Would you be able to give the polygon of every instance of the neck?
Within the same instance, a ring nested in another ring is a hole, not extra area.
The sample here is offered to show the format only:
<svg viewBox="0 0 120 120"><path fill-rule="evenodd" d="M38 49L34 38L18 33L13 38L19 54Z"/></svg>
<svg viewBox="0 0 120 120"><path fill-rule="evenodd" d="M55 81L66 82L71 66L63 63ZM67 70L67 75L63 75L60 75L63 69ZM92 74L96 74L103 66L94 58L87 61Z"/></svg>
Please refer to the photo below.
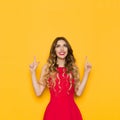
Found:
<svg viewBox="0 0 120 120"><path fill-rule="evenodd" d="M65 61L65 59L63 59L57 58L57 63L59 67L64 67Z"/></svg>

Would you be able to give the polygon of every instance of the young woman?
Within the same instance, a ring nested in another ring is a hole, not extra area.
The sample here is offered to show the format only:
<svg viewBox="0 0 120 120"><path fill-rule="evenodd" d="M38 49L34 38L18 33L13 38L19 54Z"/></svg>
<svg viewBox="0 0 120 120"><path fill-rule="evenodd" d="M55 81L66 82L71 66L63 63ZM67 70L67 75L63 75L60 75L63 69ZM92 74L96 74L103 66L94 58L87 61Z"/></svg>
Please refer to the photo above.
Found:
<svg viewBox="0 0 120 120"><path fill-rule="evenodd" d="M36 58L34 58L34 62L30 65L30 69L32 77L32 81L35 92L37 96L40 96L43 92L46 86L49 88L51 97L50 100L50 101L46 109L43 120L83 120L81 113L74 101L74 94L78 95L79 97L82 93L86 84L88 77L92 67L90 63L86 60L88 59L86 58L84 75L82 81L80 81L80 78L78 68L75 63L75 59L73 53L73 51L69 43L66 38L62 37L57 37L53 42L51 47L49 56L46 64L43 66L39 82L36 78L36 69L38 66L39 62L36 61Z"/></svg>

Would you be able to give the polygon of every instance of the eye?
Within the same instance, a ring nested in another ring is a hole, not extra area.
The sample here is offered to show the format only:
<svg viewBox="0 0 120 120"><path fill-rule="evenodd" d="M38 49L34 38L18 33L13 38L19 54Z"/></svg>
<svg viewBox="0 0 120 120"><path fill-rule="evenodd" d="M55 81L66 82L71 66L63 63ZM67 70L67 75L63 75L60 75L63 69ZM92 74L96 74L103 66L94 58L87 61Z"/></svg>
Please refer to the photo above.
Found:
<svg viewBox="0 0 120 120"><path fill-rule="evenodd" d="M59 43L58 45L57 43L56 48L60 47Z"/></svg>
<svg viewBox="0 0 120 120"><path fill-rule="evenodd" d="M65 45L64 43L64 47L67 47L66 43Z"/></svg>

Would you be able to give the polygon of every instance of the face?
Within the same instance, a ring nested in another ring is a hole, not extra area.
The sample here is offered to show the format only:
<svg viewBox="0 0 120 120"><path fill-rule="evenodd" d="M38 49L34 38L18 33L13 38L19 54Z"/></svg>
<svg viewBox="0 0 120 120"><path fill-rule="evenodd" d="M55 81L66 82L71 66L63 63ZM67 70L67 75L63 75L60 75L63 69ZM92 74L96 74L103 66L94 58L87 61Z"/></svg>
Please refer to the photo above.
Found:
<svg viewBox="0 0 120 120"><path fill-rule="evenodd" d="M66 55L67 57L68 51L68 50L66 42L63 40L59 40L56 45L55 50L56 54L59 59L65 59Z"/></svg>

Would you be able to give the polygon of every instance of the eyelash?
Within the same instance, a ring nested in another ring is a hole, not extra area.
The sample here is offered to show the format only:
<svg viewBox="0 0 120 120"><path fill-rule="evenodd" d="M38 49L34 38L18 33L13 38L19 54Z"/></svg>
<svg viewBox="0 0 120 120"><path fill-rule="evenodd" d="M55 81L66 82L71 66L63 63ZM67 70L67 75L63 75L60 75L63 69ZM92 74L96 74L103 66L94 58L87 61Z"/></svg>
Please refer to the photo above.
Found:
<svg viewBox="0 0 120 120"><path fill-rule="evenodd" d="M56 45L57 49L60 45Z"/></svg>
<svg viewBox="0 0 120 120"><path fill-rule="evenodd" d="M66 43L64 46L67 47Z"/></svg>

